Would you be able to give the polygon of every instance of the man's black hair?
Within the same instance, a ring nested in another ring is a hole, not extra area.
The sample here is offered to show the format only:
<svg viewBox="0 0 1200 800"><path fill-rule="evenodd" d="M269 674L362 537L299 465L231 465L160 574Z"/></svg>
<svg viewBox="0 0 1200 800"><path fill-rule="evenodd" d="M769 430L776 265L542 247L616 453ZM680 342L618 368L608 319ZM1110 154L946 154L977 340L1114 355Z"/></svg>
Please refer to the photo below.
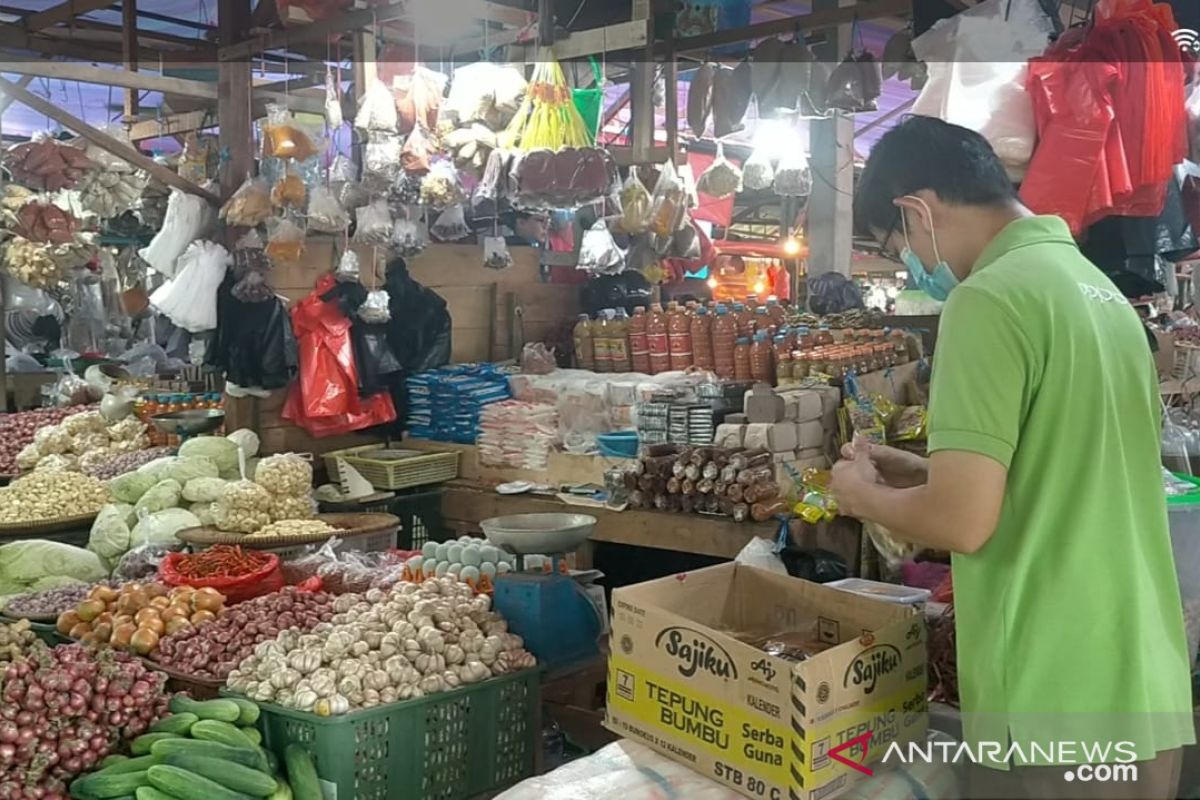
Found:
<svg viewBox="0 0 1200 800"><path fill-rule="evenodd" d="M1001 162L988 142L977 132L930 117L912 116L888 131L872 149L855 191L854 205L855 229L861 235L871 236L877 231L891 232L899 223L898 210L893 202L897 198L925 189L933 190L942 201L970 205L1000 205L1016 198L1016 192Z"/></svg>

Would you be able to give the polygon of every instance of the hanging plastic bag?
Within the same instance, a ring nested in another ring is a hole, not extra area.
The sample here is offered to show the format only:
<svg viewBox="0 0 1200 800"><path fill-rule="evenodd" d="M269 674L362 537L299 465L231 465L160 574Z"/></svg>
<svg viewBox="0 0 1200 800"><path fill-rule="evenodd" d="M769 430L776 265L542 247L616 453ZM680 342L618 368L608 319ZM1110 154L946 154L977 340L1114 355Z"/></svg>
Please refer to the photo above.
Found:
<svg viewBox="0 0 1200 800"><path fill-rule="evenodd" d="M400 167L407 174L423 174L428 172L430 168L430 159L433 149L428 137L418 125L409 135L400 153Z"/></svg>
<svg viewBox="0 0 1200 800"><path fill-rule="evenodd" d="M615 227L618 232L633 235L640 234L646 230L650 219L652 199L649 191L641 181L637 174L636 168L632 168L619 194L621 213Z"/></svg>
<svg viewBox="0 0 1200 800"><path fill-rule="evenodd" d="M271 299L275 294L274 290L269 284L264 272L257 270L250 270L234 284L230 291L233 297L245 303L260 303Z"/></svg>
<svg viewBox="0 0 1200 800"><path fill-rule="evenodd" d="M741 190L743 174L741 170L726 158L723 149L723 143L718 142L716 156L714 160L697 181L697 190L716 199L722 199L730 196Z"/></svg>
<svg viewBox="0 0 1200 800"><path fill-rule="evenodd" d="M465 221L463 205L454 205L442 212L431 227L430 232L434 237L443 242L458 241L470 235L470 230Z"/></svg>
<svg viewBox="0 0 1200 800"><path fill-rule="evenodd" d="M220 210L219 217L230 225L254 227L264 222L273 212L269 188L264 180L247 178Z"/></svg>
<svg viewBox="0 0 1200 800"><path fill-rule="evenodd" d="M366 299L356 312L359 318L368 323L385 323L390 321L390 312L389 308L390 298L387 290L371 290L368 294Z"/></svg>
<svg viewBox="0 0 1200 800"><path fill-rule="evenodd" d="M775 169L765 149L757 148L743 166L743 188L748 191L762 191L772 187L775 180Z"/></svg>
<svg viewBox="0 0 1200 800"><path fill-rule="evenodd" d="M387 245L392 232L392 221L386 201L382 198L377 198L367 205L356 210L357 223L354 240L361 243L375 245Z"/></svg>
<svg viewBox="0 0 1200 800"><path fill-rule="evenodd" d="M341 103L339 87L332 69L327 69L325 80L325 115L327 124L330 129L339 129L344 122Z"/></svg>
<svg viewBox="0 0 1200 800"><path fill-rule="evenodd" d="M305 161L318 153L317 149L308 133L296 123L286 106L279 104L267 104L267 118L263 126L263 145L264 155L279 158L290 158L299 161Z"/></svg>
<svg viewBox="0 0 1200 800"><path fill-rule="evenodd" d="M383 82L376 78L368 86L361 100L354 122L354 127L365 131L392 133L397 133L397 115L395 102L389 89Z"/></svg>
<svg viewBox="0 0 1200 800"><path fill-rule="evenodd" d="M668 160L661 169L652 198L648 231L659 237L669 237L681 224L686 208L686 189L672 161Z"/></svg>
<svg viewBox="0 0 1200 800"><path fill-rule="evenodd" d="M160 286L151 296L150 300L153 307L179 327L193 333L212 330L217 327L217 291L225 276L227 268L232 262L230 255L221 245L207 241L196 241L179 257L179 271L176 277Z"/></svg>
<svg viewBox="0 0 1200 800"><path fill-rule="evenodd" d="M807 196L811 190L811 179L807 157L802 148L794 148L781 158L775 177L773 186L775 193L781 196Z"/></svg>
<svg viewBox="0 0 1200 800"><path fill-rule="evenodd" d="M616 274L622 271L624 263L624 254L617 245L604 220L600 219L595 222L589 230L584 233L581 242L577 268L596 274Z"/></svg>
<svg viewBox="0 0 1200 800"><path fill-rule="evenodd" d="M397 114L397 131L403 134L409 133L419 126L431 131L437 127L438 115L448 77L423 66L416 65L410 74L397 76L394 82L394 104Z"/></svg>
<svg viewBox="0 0 1200 800"><path fill-rule="evenodd" d="M340 233L346 230L350 223L350 216L343 206L338 201L329 187L322 185L318 185L313 190L309 201L308 214L308 227L315 231L327 233Z"/></svg>
<svg viewBox="0 0 1200 800"><path fill-rule="evenodd" d="M406 258L414 256L423 251L428 243L428 232L422 221L403 218L397 218L394 225L391 244L394 251L399 255Z"/></svg>
<svg viewBox="0 0 1200 800"><path fill-rule="evenodd" d="M386 186L394 181L400 166L401 140L399 136L393 133L375 132L370 133L369 138L363 149L363 181L376 181Z"/></svg>
<svg viewBox="0 0 1200 800"><path fill-rule="evenodd" d="M603 107L604 91L604 78L597 60L593 57L589 57L593 78L593 84L586 88L572 88L572 102L582 118L588 137L588 145L594 145L599 131Z"/></svg>
<svg viewBox="0 0 1200 800"><path fill-rule="evenodd" d="M299 262L304 252L305 231L289 219L276 218L268 223L268 243L265 249L266 254L274 265L291 265Z"/></svg>
<svg viewBox="0 0 1200 800"><path fill-rule="evenodd" d="M212 136L198 135L194 132L185 135L178 168L179 175L185 179L197 184L202 184L208 180L210 172L210 165L216 161L215 144Z"/></svg>
<svg viewBox="0 0 1200 800"><path fill-rule="evenodd" d="M214 215L207 201L203 198L171 188L164 223L147 247L139 250L138 254L149 266L167 277L173 277L176 271L175 261L193 241L204 236L213 224Z"/></svg>
<svg viewBox="0 0 1200 800"><path fill-rule="evenodd" d="M396 209L419 205L420 201L420 195L421 177L400 171L388 190L388 201L391 206Z"/></svg>
<svg viewBox="0 0 1200 800"><path fill-rule="evenodd" d="M358 283L360 280L360 268L358 256L352 249L346 249L341 255L336 269L334 275L336 280L340 283Z"/></svg>
<svg viewBox="0 0 1200 800"><path fill-rule="evenodd" d="M421 182L421 202L436 210L442 210L460 204L465 198L457 172L451 163L443 161L434 165Z"/></svg>
<svg viewBox="0 0 1200 800"><path fill-rule="evenodd" d="M509 183L508 185L510 153L495 148L489 153L485 168L473 196L473 200L476 204L489 201L494 204L509 195Z"/></svg>
<svg viewBox="0 0 1200 800"><path fill-rule="evenodd" d="M308 194L303 180L297 175L289 171L273 187L271 193L271 201L276 207L283 208L303 209Z"/></svg>
<svg viewBox="0 0 1200 800"><path fill-rule="evenodd" d="M486 236L483 241L484 258L483 262L485 267L498 270L510 267L513 260L504 237L498 236Z"/></svg>

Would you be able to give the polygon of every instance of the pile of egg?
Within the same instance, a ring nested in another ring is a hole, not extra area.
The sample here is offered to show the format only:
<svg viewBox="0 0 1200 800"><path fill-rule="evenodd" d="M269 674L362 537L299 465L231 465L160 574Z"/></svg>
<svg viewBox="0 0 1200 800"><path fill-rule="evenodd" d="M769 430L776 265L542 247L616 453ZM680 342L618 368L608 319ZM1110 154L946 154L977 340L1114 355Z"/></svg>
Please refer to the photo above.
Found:
<svg viewBox="0 0 1200 800"><path fill-rule="evenodd" d="M494 581L496 577L517 570L517 557L498 548L481 538L463 536L456 540L441 543L429 542L422 546L420 555L411 557L406 563L409 572L426 579L451 575L476 584L483 575ZM527 572L543 572L551 565L551 557L542 555L525 555L523 559L523 569Z"/></svg>

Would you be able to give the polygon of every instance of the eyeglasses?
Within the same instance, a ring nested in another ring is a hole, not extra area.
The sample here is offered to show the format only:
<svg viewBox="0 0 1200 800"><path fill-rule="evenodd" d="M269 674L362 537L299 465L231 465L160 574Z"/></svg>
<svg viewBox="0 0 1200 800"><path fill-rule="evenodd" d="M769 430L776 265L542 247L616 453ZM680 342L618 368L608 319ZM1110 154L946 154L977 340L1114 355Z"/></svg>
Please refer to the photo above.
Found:
<svg viewBox="0 0 1200 800"><path fill-rule="evenodd" d="M897 207L891 223L884 237L880 240L879 255L886 260L902 265L903 262L898 251L888 249L887 244L900 227L902 223L901 215L902 213L901 209Z"/></svg>

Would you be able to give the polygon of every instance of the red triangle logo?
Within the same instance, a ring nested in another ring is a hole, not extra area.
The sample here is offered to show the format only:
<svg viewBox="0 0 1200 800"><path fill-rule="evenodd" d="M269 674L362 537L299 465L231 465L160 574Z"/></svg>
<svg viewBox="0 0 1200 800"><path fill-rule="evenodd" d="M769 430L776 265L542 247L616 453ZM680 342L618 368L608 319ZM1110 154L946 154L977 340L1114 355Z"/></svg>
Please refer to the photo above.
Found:
<svg viewBox="0 0 1200 800"><path fill-rule="evenodd" d="M872 769L865 766L869 744L871 737L870 731L847 741L829 750L828 755L838 762L869 776L874 774ZM842 752L853 748L857 746L862 746L861 761L856 761L842 754Z"/></svg>

